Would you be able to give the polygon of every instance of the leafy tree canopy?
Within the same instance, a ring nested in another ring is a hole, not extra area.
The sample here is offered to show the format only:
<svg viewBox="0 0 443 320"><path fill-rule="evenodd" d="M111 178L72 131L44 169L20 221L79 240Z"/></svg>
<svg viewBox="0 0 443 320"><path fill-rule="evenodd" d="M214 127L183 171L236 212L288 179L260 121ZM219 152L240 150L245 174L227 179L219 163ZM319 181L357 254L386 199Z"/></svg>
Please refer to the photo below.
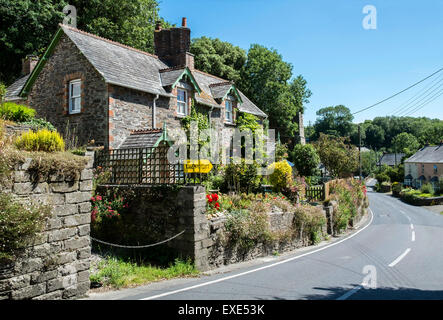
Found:
<svg viewBox="0 0 443 320"><path fill-rule="evenodd" d="M309 144L303 145L298 143L294 148L293 152L291 153L291 157L298 172L302 176L312 176L317 174L317 168L320 162L320 158L316 150L313 145Z"/></svg>
<svg viewBox="0 0 443 320"><path fill-rule="evenodd" d="M0 26L0 81L10 83L20 75L21 65L21 59L30 54L41 54L49 44L58 27L58 24L63 22L63 9L68 3L76 7L77 13L77 27L88 32L149 52L153 52L153 35L156 21L162 20L158 14L158 2L154 0L41 0L0 0L0 15L2 19ZM163 21L165 28L170 25Z"/></svg>
<svg viewBox="0 0 443 320"><path fill-rule="evenodd" d="M322 162L333 177L338 177L340 178L352 176L354 172L356 172L358 165L358 149L354 146L347 143L346 138L330 136L321 133L318 141L314 144Z"/></svg>
<svg viewBox="0 0 443 320"><path fill-rule="evenodd" d="M406 132L402 132L394 137L392 141L392 144L396 152L401 152L410 155L414 154L419 148L419 143L416 137L411 134Z"/></svg>
<svg viewBox="0 0 443 320"><path fill-rule="evenodd" d="M247 57L245 50L228 42L224 42L218 39L214 39L206 37L192 39L191 51L195 56L195 67L200 70L204 71L219 77L239 83L241 80L240 72L244 65Z"/></svg>
<svg viewBox="0 0 443 320"><path fill-rule="evenodd" d="M349 109L341 104L336 106L332 106L320 109L316 113L318 117L314 125L315 130L318 136L321 133L339 137L340 136L344 137L348 137L351 135L353 127L353 122L352 124L353 117Z"/></svg>

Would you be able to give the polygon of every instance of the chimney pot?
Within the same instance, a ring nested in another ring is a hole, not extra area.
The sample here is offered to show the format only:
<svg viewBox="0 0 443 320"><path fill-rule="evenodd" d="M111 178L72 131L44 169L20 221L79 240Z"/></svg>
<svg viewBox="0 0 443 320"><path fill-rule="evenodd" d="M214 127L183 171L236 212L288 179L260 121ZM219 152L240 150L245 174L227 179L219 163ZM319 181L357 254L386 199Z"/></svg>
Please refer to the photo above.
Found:
<svg viewBox="0 0 443 320"><path fill-rule="evenodd" d="M182 27L186 28L187 26L187 19L188 18L184 17L182 19Z"/></svg>
<svg viewBox="0 0 443 320"><path fill-rule="evenodd" d="M156 25L155 30L157 31L161 31L162 29L161 21L157 22Z"/></svg>
<svg viewBox="0 0 443 320"><path fill-rule="evenodd" d="M38 56L34 55L27 55L22 61L22 74L25 75L30 74L33 70L37 64L39 60Z"/></svg>

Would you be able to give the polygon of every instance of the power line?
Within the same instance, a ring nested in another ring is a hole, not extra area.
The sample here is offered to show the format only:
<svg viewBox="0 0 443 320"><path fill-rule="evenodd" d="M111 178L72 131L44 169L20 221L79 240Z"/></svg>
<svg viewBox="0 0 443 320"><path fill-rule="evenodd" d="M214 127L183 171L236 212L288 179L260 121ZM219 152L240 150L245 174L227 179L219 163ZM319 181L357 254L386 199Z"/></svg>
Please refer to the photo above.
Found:
<svg viewBox="0 0 443 320"><path fill-rule="evenodd" d="M423 92L420 98L415 99L415 101L407 107L404 109L399 111L399 115L401 114L405 114L412 110L413 109L419 104L420 104L424 101L430 96L434 94L436 92L440 92L439 90L443 88L443 84L442 84L440 85L439 85L428 93L426 95L425 93L430 90L428 89L427 91Z"/></svg>
<svg viewBox="0 0 443 320"><path fill-rule="evenodd" d="M441 90L439 91L426 101L408 113L406 116L411 115L424 107L430 103L435 100L442 95L443 95L443 90Z"/></svg>
<svg viewBox="0 0 443 320"><path fill-rule="evenodd" d="M417 82L403 90L387 98L372 105L362 109L356 112L352 113L354 115L374 107L384 102L389 100L398 95L412 88L430 78L436 74L442 71L443 71L443 67L435 72L421 80Z"/></svg>
<svg viewBox="0 0 443 320"><path fill-rule="evenodd" d="M437 77L429 84L427 85L426 90L422 92L418 92L413 96L407 100L392 112L393 115L402 111L402 109L407 108L403 110L404 111L409 108L405 107L409 106L419 99L426 93L440 83L443 82L443 73Z"/></svg>

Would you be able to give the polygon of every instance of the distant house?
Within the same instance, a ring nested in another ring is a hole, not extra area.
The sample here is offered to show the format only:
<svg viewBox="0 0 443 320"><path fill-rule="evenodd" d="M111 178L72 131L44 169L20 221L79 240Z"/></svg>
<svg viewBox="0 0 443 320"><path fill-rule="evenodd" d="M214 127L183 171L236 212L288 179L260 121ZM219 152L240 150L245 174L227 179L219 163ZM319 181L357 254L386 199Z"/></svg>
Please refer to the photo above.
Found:
<svg viewBox="0 0 443 320"><path fill-rule="evenodd" d="M438 146L426 146L404 161L405 167L405 177L404 184L412 187L419 188L425 183L431 183L435 189L438 184L439 178L443 177L443 141Z"/></svg>
<svg viewBox="0 0 443 320"><path fill-rule="evenodd" d="M22 76L7 89L6 100L25 103L37 110L37 116L45 118L49 121L62 133L68 130L76 135L80 144L85 144L91 140L110 149L123 149L129 146L147 145L156 139L162 127L176 128L181 126L181 119L190 114L192 105L210 119L211 126L219 132L223 129L232 133L221 136L223 145L229 145L238 116L245 113L257 116L261 124L267 118L266 114L261 110L240 91L234 83L196 69L194 65L194 55L189 52L191 42L190 31L184 18L181 27L164 29L158 23L154 33L155 55L61 24L53 39L41 59L30 56L23 62ZM139 130L146 130L142 133L133 134Z"/></svg>
<svg viewBox="0 0 443 320"><path fill-rule="evenodd" d="M377 166L381 167L379 166L387 165L391 167L393 167L399 164L400 164L402 159L405 155L404 153L386 153L385 155L384 153L377 163Z"/></svg>

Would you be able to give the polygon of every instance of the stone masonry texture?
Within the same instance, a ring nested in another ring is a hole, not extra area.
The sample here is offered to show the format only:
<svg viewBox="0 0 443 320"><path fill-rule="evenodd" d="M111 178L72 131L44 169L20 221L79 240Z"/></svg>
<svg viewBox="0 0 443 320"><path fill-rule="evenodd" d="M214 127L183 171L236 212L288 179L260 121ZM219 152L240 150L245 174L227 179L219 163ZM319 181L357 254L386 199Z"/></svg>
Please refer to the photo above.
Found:
<svg viewBox="0 0 443 320"><path fill-rule="evenodd" d="M5 299L19 300L26 299L74 299L85 296L90 287L89 272L91 248L90 243L90 208L91 188L87 187L92 183L92 161L88 161L88 164L79 180L73 181L62 176L50 177L45 181L37 184L30 180L30 176L26 171L26 163L17 167L13 175L12 188L2 192L11 192L18 200L27 201L31 200L53 206L52 215L47 221L44 231L36 237L33 245L26 249L24 253L13 262L6 264L0 264L0 300ZM87 153L87 157L93 155Z"/></svg>
<svg viewBox="0 0 443 320"><path fill-rule="evenodd" d="M179 256L192 258L196 266L200 271L204 271L226 265L269 255L277 252L281 253L309 245L310 239L297 237L291 240L274 241L270 243L258 243L252 248L246 251L236 245L227 245L225 241L227 234L225 227L226 217L209 220L206 217L206 193L203 186L187 186L177 189L166 189L152 193L148 186L131 186L135 193L135 199L131 204L131 220L127 221L136 228L130 228L132 237L127 245L137 243L144 244L155 243L169 238L185 230L184 234L166 243L164 250L170 250ZM273 211L269 213L270 230L283 232L287 231L292 227L294 219L294 212ZM323 235L332 234L333 205L326 207L320 206L327 221L322 230ZM366 209L360 207L353 223L357 223L365 213ZM114 188L111 186L102 186L98 189L99 193L106 192L106 188ZM125 187L119 186L119 190Z"/></svg>

